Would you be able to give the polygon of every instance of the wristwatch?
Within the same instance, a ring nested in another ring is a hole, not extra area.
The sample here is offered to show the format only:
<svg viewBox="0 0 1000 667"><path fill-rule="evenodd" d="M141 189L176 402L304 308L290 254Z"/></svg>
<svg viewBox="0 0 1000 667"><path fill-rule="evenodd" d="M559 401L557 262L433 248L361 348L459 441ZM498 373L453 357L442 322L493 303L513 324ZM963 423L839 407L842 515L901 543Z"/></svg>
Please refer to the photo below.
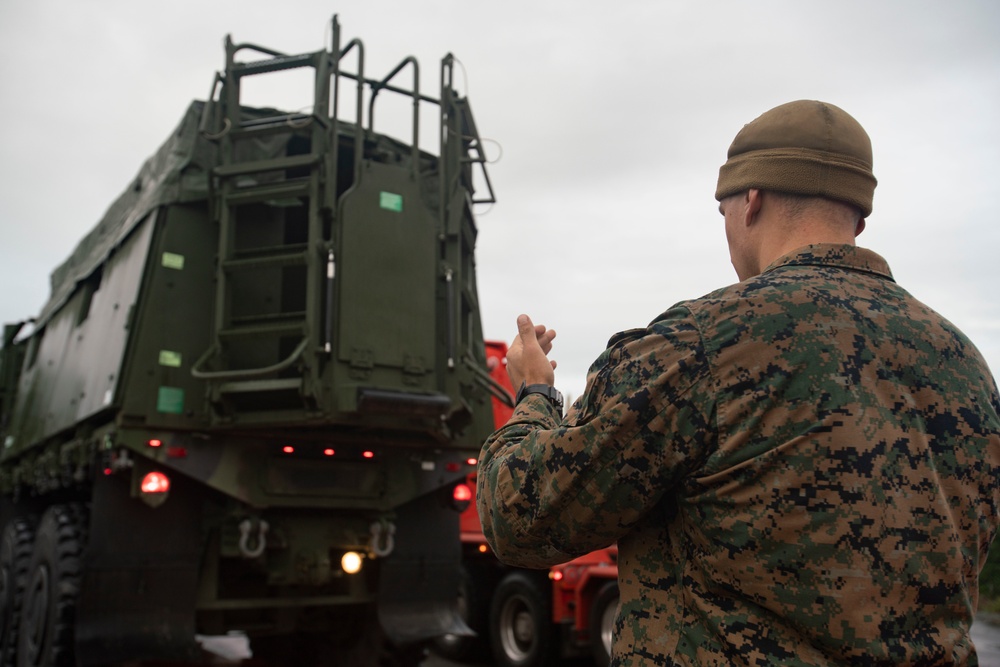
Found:
<svg viewBox="0 0 1000 667"><path fill-rule="evenodd" d="M519 403L526 395L534 393L540 394L547 398L552 405L562 414L564 405L563 395L555 387L545 384L537 384L527 385L522 381L515 398L515 405Z"/></svg>

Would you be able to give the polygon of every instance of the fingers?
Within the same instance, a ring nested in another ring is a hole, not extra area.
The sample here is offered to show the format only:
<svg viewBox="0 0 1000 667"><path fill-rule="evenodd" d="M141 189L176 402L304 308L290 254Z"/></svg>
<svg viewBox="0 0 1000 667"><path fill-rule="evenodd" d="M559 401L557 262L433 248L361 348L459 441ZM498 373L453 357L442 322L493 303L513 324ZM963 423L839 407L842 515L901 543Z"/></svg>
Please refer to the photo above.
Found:
<svg viewBox="0 0 1000 667"><path fill-rule="evenodd" d="M548 330L542 325L536 325L534 328L537 341L545 354L548 354L552 348L552 342L556 335L554 330Z"/></svg>
<svg viewBox="0 0 1000 667"><path fill-rule="evenodd" d="M529 316L522 314L517 318L518 332L522 345L529 346L535 341L546 355L552 350L552 341L557 336L554 330L548 329L543 325L534 325Z"/></svg>

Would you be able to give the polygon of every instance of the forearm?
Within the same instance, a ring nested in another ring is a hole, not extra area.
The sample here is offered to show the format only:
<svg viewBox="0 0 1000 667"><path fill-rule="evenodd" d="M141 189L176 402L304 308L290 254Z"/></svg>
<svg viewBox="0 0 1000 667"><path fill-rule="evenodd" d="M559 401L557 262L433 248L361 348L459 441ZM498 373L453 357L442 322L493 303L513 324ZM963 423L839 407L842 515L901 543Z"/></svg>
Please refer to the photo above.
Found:
<svg viewBox="0 0 1000 667"><path fill-rule="evenodd" d="M675 310L652 330L633 330L619 335L592 367L586 391L563 421L546 399L532 394L523 399L506 425L487 439L480 457L478 480L478 509L486 538L502 560L518 565L542 568L614 543L670 490L692 460L697 460L710 433L707 413L711 413L711 396L687 394L697 378L707 373L700 351L698 332L687 320L687 310Z"/></svg>
<svg viewBox="0 0 1000 667"><path fill-rule="evenodd" d="M480 458L477 486L477 502L484 535L500 560L511 565L542 568L570 560L575 556L558 551L549 543L546 536L536 536L531 527L534 523L526 498L536 496L538 489L524 489L522 480L512 480L509 466L513 461L515 469L531 465L526 458L531 456L538 434L557 426L559 416L545 398L529 395L516 408L509 422L489 438L484 445ZM508 489L513 492L504 493L501 489Z"/></svg>
<svg viewBox="0 0 1000 667"><path fill-rule="evenodd" d="M544 398L529 396L520 404L509 422L488 440L481 455L478 480L478 507L485 535L500 559L510 564L528 567L546 567L612 544L645 509L645 503L658 495L650 486L651 478L639 479L629 465L629 437L626 431L600 432L610 422L600 420L574 427L557 423L555 414ZM646 470L656 477L655 465Z"/></svg>

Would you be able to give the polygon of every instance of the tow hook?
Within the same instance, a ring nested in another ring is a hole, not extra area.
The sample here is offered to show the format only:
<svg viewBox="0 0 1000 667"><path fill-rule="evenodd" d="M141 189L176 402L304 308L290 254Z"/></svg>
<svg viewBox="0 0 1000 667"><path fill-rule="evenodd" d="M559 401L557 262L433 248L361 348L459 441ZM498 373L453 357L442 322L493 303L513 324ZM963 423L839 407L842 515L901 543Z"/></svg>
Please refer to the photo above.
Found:
<svg viewBox="0 0 1000 667"><path fill-rule="evenodd" d="M269 528L268 524L265 520L251 519L247 518L240 522L239 527L240 532L239 547L242 556L250 559L259 557L264 551L266 547L266 534ZM254 546L250 548L251 536L253 532L256 525L256 534L253 538Z"/></svg>
<svg viewBox="0 0 1000 667"><path fill-rule="evenodd" d="M371 533L371 538L369 545L371 552L380 557L386 557L394 550L394 535L396 531L395 525L391 522L384 518L380 520L372 523L370 527Z"/></svg>

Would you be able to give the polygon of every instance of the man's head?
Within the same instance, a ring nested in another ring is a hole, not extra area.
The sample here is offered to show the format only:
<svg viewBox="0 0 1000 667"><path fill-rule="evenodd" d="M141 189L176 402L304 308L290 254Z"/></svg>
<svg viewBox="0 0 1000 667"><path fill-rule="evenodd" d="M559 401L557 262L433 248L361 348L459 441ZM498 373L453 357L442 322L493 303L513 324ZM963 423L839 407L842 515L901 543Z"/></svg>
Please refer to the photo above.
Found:
<svg viewBox="0 0 1000 667"><path fill-rule="evenodd" d="M871 213L874 190L877 182L872 172L872 152L870 139L860 124L843 110L833 105L818 101L800 100L775 107L743 127L730 146L727 161L720 169L716 198L720 202L727 197L754 188L766 191L825 198L850 204L857 207L865 219Z"/></svg>
<svg viewBox="0 0 1000 667"><path fill-rule="evenodd" d="M737 135L729 149L727 162L721 167L716 195L725 219L731 258L741 280L754 275L779 256L796 248L813 243L850 243L864 229L866 216L870 214L876 181L872 171L872 151L868 135L856 120L838 107L818 101L796 101L773 108L745 126Z"/></svg>

